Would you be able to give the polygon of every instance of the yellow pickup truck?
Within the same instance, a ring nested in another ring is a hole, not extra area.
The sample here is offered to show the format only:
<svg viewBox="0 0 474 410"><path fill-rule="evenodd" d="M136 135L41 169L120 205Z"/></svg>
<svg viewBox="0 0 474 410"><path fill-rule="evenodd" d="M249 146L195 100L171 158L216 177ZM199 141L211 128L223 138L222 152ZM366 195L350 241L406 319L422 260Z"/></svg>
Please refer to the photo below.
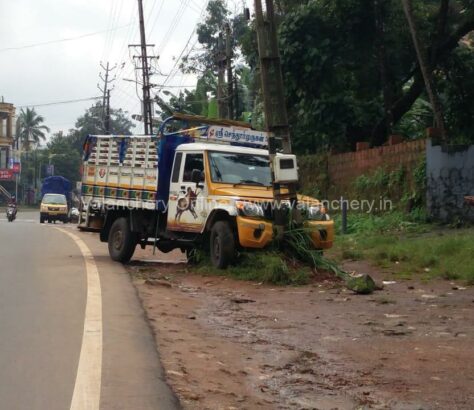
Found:
<svg viewBox="0 0 474 410"><path fill-rule="evenodd" d="M200 248L209 249L213 264L220 269L231 264L238 249L266 248L274 240L275 204L268 147L268 134L250 129L248 125L173 116L163 122L157 136L90 135L85 140L82 186L82 207L80 229L99 230L101 241L108 242L110 256L115 261L128 262L137 246L153 245L165 253L177 248L185 251ZM298 203L306 226L310 232L315 249L328 249L333 245L334 223L317 199L299 196ZM277 154L273 164L274 177L280 181L298 181L297 157L287 154ZM289 201L281 204L289 213L291 207Z"/></svg>

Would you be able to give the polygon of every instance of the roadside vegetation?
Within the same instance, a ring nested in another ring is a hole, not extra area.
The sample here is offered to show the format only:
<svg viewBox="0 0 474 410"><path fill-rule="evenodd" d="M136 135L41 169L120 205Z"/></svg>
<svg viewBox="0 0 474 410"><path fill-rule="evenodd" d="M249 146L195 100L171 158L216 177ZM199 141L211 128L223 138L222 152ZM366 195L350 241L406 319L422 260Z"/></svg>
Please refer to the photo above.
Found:
<svg viewBox="0 0 474 410"><path fill-rule="evenodd" d="M313 249L312 241L309 232L302 228L290 228L286 232L282 242L278 245L274 245L272 249L241 253L233 264L225 270L214 268L207 255L201 252L194 254L194 259L199 265L197 272L207 274L226 275L243 280L249 280L280 285L305 285L316 279L323 280L341 281L347 288L357 293L364 294L372 293L376 288L376 284L370 276L366 275L350 274L342 269L336 261L329 259L320 251Z"/></svg>
<svg viewBox="0 0 474 410"><path fill-rule="evenodd" d="M279 253L275 251L258 251L241 253L233 265L224 270L214 268L206 256L200 254L200 259L197 266L197 272L202 274L221 275L225 275L240 280L247 280L278 285L301 285L308 284L314 274L313 270L308 266L304 266L283 256Z"/></svg>
<svg viewBox="0 0 474 410"><path fill-rule="evenodd" d="M397 211L381 215L353 214L348 217L348 235L336 235L336 244L330 254L338 260L367 260L386 271L392 273L399 278L409 279L420 278L426 280L433 278L443 278L449 280L462 280L469 284L474 284L474 266L471 259L474 254L474 227L467 227L443 226L435 224L429 224L423 219L421 211L408 214ZM340 217L335 220L340 227Z"/></svg>

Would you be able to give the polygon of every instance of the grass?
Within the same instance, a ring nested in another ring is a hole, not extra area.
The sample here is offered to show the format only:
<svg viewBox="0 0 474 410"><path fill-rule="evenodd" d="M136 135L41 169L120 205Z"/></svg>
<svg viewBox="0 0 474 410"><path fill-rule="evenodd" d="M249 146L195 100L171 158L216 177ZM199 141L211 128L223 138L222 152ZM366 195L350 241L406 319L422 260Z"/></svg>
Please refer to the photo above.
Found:
<svg viewBox="0 0 474 410"><path fill-rule="evenodd" d="M296 265L292 264L276 252L270 251L257 251L241 253L235 263L224 270L214 268L210 262L206 257L202 257L197 267L197 272L210 275L229 276L239 280L247 280L273 284L278 285L303 285L309 283L313 271L308 267Z"/></svg>
<svg viewBox="0 0 474 410"><path fill-rule="evenodd" d="M341 259L349 259L354 260L367 259L379 266L391 271L401 278L409 278L417 276L424 280L436 277L452 280L460 279L474 285L474 265L471 260L474 253L474 228L455 229L428 224L421 220L414 220L395 212L384 216L355 215L349 217L350 230L348 235L337 235L334 253Z"/></svg>

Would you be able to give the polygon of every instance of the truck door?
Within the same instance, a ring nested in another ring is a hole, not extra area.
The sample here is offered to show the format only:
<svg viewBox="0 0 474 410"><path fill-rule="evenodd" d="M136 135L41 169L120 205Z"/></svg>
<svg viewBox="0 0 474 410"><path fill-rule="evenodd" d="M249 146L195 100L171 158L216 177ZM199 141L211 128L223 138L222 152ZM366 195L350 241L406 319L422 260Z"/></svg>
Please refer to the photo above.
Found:
<svg viewBox="0 0 474 410"><path fill-rule="evenodd" d="M176 152L170 184L170 191L168 205L168 214L167 225L169 230L188 232L201 232L206 218L205 208L207 195L207 186L206 181L202 181L198 187L192 180L192 175L194 170L200 170L204 176L204 158L202 152Z"/></svg>

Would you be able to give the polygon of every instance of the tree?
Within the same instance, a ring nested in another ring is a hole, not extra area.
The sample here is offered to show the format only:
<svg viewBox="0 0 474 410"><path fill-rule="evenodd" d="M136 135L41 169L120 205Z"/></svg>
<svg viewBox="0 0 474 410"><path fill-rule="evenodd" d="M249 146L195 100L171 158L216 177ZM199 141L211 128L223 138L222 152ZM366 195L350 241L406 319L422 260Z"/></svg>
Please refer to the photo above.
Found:
<svg viewBox="0 0 474 410"><path fill-rule="evenodd" d="M229 13L224 0L209 0L206 10L206 16L204 22L197 25L196 33L198 37L198 41L203 47L202 52L191 54L184 57L180 68L186 72L201 73L211 72L215 73L215 60L218 44L218 33L222 30L224 22L227 21Z"/></svg>
<svg viewBox="0 0 474 410"><path fill-rule="evenodd" d="M75 127L76 128L69 131L69 136L74 147L78 152L82 153L82 147L84 140L87 135L97 135L104 134L105 130L102 118L102 104L99 102L87 109L85 113L76 120ZM121 109L116 109L110 108L110 126L111 134L116 135L128 135L132 133L132 129L136 126L125 116L126 113Z"/></svg>
<svg viewBox="0 0 474 410"><path fill-rule="evenodd" d="M224 0L210 0L207 6L205 20L197 26L198 43L203 47L198 51L194 49L183 58L180 67L183 72L192 73L199 75L197 86L193 92L187 91L181 97L181 101L176 107L184 106L187 111L206 116L213 112L216 99L209 100L208 95L211 91L217 98L217 62L219 39L219 34L224 36L225 25L229 24L232 33L231 40L232 53L235 57L234 66L238 65L241 54L237 49L241 44L240 40L250 33L243 14L231 17ZM241 83L243 70L239 69L234 72L235 83L232 97L236 111L236 117L240 118L248 106L246 98L247 86ZM254 47L254 56L256 56L256 41ZM223 83L223 88L227 90L227 86ZM171 103L177 103L175 98ZM256 66L256 57L254 61Z"/></svg>
<svg viewBox="0 0 474 410"><path fill-rule="evenodd" d="M434 113L436 126L440 131L442 139L446 140L446 134L442 109L434 84L432 70L429 66L427 59L425 55L425 51L420 43L419 37L413 13L411 0L402 0L404 11L407 19L415 50L417 55L418 63L432 107ZM445 19L444 13L447 13L447 7L449 0L442 0L442 10L440 13L444 14L439 17ZM438 34L442 36L443 32ZM444 31L444 23L442 28Z"/></svg>
<svg viewBox="0 0 474 410"><path fill-rule="evenodd" d="M74 144L75 142L74 135L65 135L61 132L54 134L47 145L47 154L45 155L48 161L47 163L54 165L54 171L55 175L60 175L68 179L73 182L80 180L80 170L82 154L82 150L78 151Z"/></svg>
<svg viewBox="0 0 474 410"><path fill-rule="evenodd" d="M105 133L105 129L102 117L103 110L100 101L87 110L82 116L77 119L75 126L76 130L83 134L84 136L90 134L101 134ZM125 113L122 109L116 109L110 108L110 126L111 134L130 134L134 124L126 118Z"/></svg>
<svg viewBox="0 0 474 410"><path fill-rule="evenodd" d="M27 108L26 111L22 109L17 121L17 140L19 140L26 151L29 151L31 143L39 144L43 139L43 142L46 138L45 132L50 132L49 128L45 125L43 125L44 117L37 114L34 108Z"/></svg>

